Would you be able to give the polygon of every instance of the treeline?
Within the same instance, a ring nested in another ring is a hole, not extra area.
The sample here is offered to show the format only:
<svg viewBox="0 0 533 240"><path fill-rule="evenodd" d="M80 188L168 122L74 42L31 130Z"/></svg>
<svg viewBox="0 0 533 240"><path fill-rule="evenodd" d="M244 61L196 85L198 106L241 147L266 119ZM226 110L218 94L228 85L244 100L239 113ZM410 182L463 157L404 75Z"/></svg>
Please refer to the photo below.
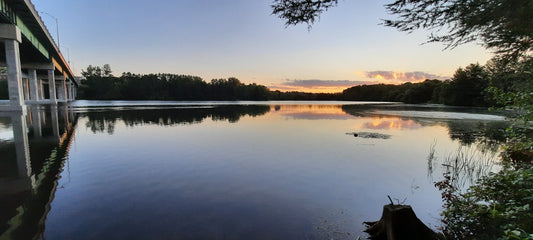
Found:
<svg viewBox="0 0 533 240"><path fill-rule="evenodd" d="M82 72L86 75L79 89L79 98L93 100L267 100L269 95L269 90L264 86L253 84L247 84L241 83L237 78L219 79L214 79L208 83L204 81L199 77L186 75L166 74L140 74L124 73L119 77L115 77L110 75L106 76L95 73L87 75L87 72Z"/></svg>
<svg viewBox="0 0 533 240"><path fill-rule="evenodd" d="M532 81L524 74L524 69L531 69L533 64L530 58L512 60L496 56L485 65L473 64L457 70L451 79L443 81L439 80L427 80L417 83L404 83L399 85L387 84L360 85L346 89L341 93L316 93L271 91L263 85L251 84L244 84L235 78L215 79L208 83L201 78L196 76L169 74L140 74L124 73L119 77L112 76L110 67L106 65L102 68L89 66L86 71L81 72L86 77L79 89L79 98L94 100L245 100L333 100L356 101L379 101L413 103L435 103L458 106L494 106L496 103L494 99L496 93L490 89L495 88L505 91L517 91L525 89L532 89Z"/></svg>
<svg viewBox="0 0 533 240"><path fill-rule="evenodd" d="M493 104L492 96L487 90L490 83L489 74L485 67L478 64L472 64L464 68L459 68L456 72L451 80L428 80L418 83L406 83L399 85L383 84L355 86L344 90L342 95L344 100L361 101L386 101L412 103L438 103L447 105L464 106L488 106Z"/></svg>

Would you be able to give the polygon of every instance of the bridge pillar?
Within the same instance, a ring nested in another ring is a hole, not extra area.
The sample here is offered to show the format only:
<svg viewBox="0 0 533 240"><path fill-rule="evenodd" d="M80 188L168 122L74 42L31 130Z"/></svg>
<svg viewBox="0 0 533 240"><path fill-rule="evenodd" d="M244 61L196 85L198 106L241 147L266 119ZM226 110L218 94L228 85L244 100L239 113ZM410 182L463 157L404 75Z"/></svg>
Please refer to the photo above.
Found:
<svg viewBox="0 0 533 240"><path fill-rule="evenodd" d="M29 86L30 98L32 101L33 102L39 101L41 100L40 97L40 80L37 79L36 69L28 69Z"/></svg>
<svg viewBox="0 0 533 240"><path fill-rule="evenodd" d="M30 100L29 82L29 79L26 77L22 76L23 92L23 96L25 101Z"/></svg>
<svg viewBox="0 0 533 240"><path fill-rule="evenodd" d="M66 95L66 100L69 101L70 101L71 90L70 87L70 81L66 80L65 79Z"/></svg>
<svg viewBox="0 0 533 240"><path fill-rule="evenodd" d="M67 100L67 93L65 77L63 76L56 78L59 79L59 83L57 86L57 92L58 102L66 102Z"/></svg>
<svg viewBox="0 0 533 240"><path fill-rule="evenodd" d="M44 91L43 86L44 88L43 84L43 80L40 78L38 78L38 97L40 101L46 100L45 99Z"/></svg>
<svg viewBox="0 0 533 240"><path fill-rule="evenodd" d="M24 106L24 99L22 85L22 78L20 58L19 44L21 41L21 34L20 30L17 26L10 24L0 24L0 41L3 41L5 45L5 59L7 67L7 77L9 97L9 105L8 110L23 111Z"/></svg>
<svg viewBox="0 0 533 240"><path fill-rule="evenodd" d="M48 72L48 79L49 89L50 103L53 104L57 104L56 89L55 78L54 73L54 69L49 69Z"/></svg>
<svg viewBox="0 0 533 240"><path fill-rule="evenodd" d="M75 92L74 94L75 90L74 84L71 80L69 83L69 99L70 101L74 101L75 97Z"/></svg>

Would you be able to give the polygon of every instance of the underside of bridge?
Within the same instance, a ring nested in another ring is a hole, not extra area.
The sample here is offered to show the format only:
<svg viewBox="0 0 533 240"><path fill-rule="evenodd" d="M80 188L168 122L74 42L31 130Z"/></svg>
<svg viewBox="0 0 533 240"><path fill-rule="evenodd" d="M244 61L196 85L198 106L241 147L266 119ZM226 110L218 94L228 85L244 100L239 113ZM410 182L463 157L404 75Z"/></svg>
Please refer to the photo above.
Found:
<svg viewBox="0 0 533 240"><path fill-rule="evenodd" d="M0 45L0 67L4 68L2 79L8 81L9 104L0 105L0 110L22 111L26 104L57 104L57 102L67 102L75 99L78 84L69 66L61 54L59 46L57 46L43 22L34 6L30 0L0 0L0 42L4 43Z"/></svg>

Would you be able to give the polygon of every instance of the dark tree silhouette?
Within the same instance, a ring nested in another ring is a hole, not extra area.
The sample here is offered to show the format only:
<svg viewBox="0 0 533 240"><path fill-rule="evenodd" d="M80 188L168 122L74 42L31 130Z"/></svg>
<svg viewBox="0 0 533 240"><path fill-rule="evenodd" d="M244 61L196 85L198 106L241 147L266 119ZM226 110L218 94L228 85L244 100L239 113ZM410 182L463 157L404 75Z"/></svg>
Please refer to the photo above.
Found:
<svg viewBox="0 0 533 240"><path fill-rule="evenodd" d="M453 48L462 44L480 40L487 49L492 49L499 53L503 53L510 56L517 57L524 54L531 53L533 46L533 0L397 0L385 5L388 12L398 18L391 20L383 20L383 25L393 27L401 31L411 32L415 30L422 29L431 31L428 37L428 42L443 42L447 48ZM332 7L337 6L338 0L274 0L272 7L272 13L285 20L287 25L293 25L306 22L310 27L319 17L325 11Z"/></svg>
<svg viewBox="0 0 533 240"><path fill-rule="evenodd" d="M533 46L533 1L528 0L415 0L398 0L384 6L390 13L398 17L396 20L384 20L384 25L394 27L401 31L411 32L418 29L424 29L432 31L428 38L428 42L440 42L445 43L447 48L452 48L465 43L481 40L487 49L494 49L497 53L511 54L517 56L531 51Z"/></svg>
<svg viewBox="0 0 533 240"><path fill-rule="evenodd" d="M320 16L320 14L327 10L328 8L336 6L339 0L274 0L272 7L273 9L272 13L285 20L287 25L295 25L301 23L306 23L310 28Z"/></svg>

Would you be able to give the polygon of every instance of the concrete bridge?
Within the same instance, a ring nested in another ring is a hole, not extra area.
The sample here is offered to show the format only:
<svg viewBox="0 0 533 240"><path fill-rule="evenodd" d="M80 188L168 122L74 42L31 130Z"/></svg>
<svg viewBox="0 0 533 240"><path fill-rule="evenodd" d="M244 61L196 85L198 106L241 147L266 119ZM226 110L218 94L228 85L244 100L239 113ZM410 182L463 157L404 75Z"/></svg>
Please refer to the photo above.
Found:
<svg viewBox="0 0 533 240"><path fill-rule="evenodd" d="M0 0L0 42L2 42L0 52L0 67L7 67L5 77L8 83L9 103L0 105L0 111L26 111L26 104L54 104L75 100L78 84L71 70L54 41L34 6L30 0Z"/></svg>

